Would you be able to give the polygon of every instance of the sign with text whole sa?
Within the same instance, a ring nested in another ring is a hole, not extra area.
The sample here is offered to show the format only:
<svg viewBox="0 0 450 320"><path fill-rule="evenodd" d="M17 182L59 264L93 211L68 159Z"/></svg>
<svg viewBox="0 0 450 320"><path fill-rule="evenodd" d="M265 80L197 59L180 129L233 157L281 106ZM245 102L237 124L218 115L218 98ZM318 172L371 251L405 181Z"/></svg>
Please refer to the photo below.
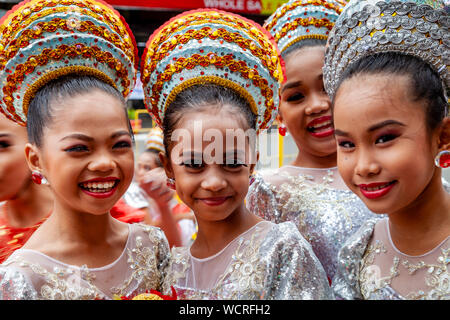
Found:
<svg viewBox="0 0 450 320"><path fill-rule="evenodd" d="M261 14L268 15L275 11L277 7L288 0L188 0L184 1L170 0L106 0L107 3L116 7L129 8L138 8L159 10L157 9L187 10L203 8L212 8L239 13L252 14Z"/></svg>

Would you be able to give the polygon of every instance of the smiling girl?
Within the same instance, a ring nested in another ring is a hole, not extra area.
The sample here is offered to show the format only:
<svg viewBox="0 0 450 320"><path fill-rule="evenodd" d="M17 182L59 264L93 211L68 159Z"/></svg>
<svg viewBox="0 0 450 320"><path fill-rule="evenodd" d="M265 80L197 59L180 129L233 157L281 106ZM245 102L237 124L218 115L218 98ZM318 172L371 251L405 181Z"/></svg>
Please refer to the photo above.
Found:
<svg viewBox="0 0 450 320"><path fill-rule="evenodd" d="M48 217L52 209L52 197L50 189L33 183L31 173L25 158L24 149L27 142L27 133L25 128L9 120L2 114L0 114L0 204L0 238L0 264L13 252L24 244L32 234Z"/></svg>
<svg viewBox="0 0 450 320"><path fill-rule="evenodd" d="M333 98L335 133L338 146L338 168L347 186L360 197L374 213L387 213L388 217L377 221L369 220L345 244L339 254L338 270L333 286L337 297L345 299L450 299L448 270L450 247L450 196L444 189L441 177L442 169L450 164L450 124L447 95L450 77L448 59L450 53L447 38L449 18L441 1L433 1L433 6L411 2L378 2L373 6L370 1L355 1L348 5L336 23L336 30L330 38L324 71L326 88Z"/></svg>
<svg viewBox="0 0 450 320"><path fill-rule="evenodd" d="M15 251L0 267L0 299L110 299L115 296L133 295L152 289L159 289L169 248L165 237L159 229L136 224L126 224L113 218L108 212L126 191L132 179L134 170L133 138L126 112L124 97L130 92L135 80L136 46L127 25L116 11L101 1L54 2L28 1L19 4L2 20L2 26L11 24L9 37L2 37L2 46L10 59L2 67L6 70L2 74L8 81L2 81L2 111L8 118L27 127L29 143L24 147L27 161L37 183L47 184L54 196L53 212L22 248ZM14 46L11 41L23 43L21 47Z"/></svg>
<svg viewBox="0 0 450 320"><path fill-rule="evenodd" d="M322 70L327 37L342 9L342 3L321 0L313 1L296 0L288 2L279 8L265 23L265 28L274 36L286 65L286 82L281 86L279 107L280 135L287 129L299 149L296 159L290 164L274 170L263 170L258 173L254 184L250 187L247 206L251 211L265 219L275 222L291 221L295 223L302 234L310 243L326 272L330 283L335 273L338 251L346 239L358 229L366 219L375 215L369 211L362 201L346 187L337 169L336 162L336 146L331 118L330 100L324 89Z"/></svg>
<svg viewBox="0 0 450 320"><path fill-rule="evenodd" d="M200 10L179 15L165 24L150 37L143 59L142 76L147 107L164 132L165 154L161 159L168 177L168 183L175 189L182 201L194 211L198 225L197 238L191 246L173 249L164 285L166 291L172 284L181 299L331 299L332 295L323 269L308 244L291 221L277 225L261 219L245 208L244 201L256 161L255 152L255 133L270 127L278 100L277 90L284 77L279 53L267 34L256 24L238 16L220 11Z"/></svg>

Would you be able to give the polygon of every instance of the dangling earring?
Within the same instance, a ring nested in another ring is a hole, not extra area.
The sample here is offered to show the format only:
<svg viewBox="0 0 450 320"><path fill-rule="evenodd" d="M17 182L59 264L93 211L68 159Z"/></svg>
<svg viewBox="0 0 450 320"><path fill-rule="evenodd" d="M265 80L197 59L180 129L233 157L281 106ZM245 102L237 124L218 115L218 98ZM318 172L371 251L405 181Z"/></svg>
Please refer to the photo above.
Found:
<svg viewBox="0 0 450 320"><path fill-rule="evenodd" d="M166 185L170 188L174 190L176 190L175 181L175 180L171 178L167 178L166 183Z"/></svg>
<svg viewBox="0 0 450 320"><path fill-rule="evenodd" d="M284 124L280 124L278 127L278 131L280 135L284 137L286 134L286 130L287 132L286 126Z"/></svg>
<svg viewBox="0 0 450 320"><path fill-rule="evenodd" d="M252 185L254 183L255 179L254 173L253 175L252 173L249 177L249 185Z"/></svg>
<svg viewBox="0 0 450 320"><path fill-rule="evenodd" d="M448 150L444 150L440 152L439 152L435 158L435 164L437 167L444 168L448 168L450 165L450 151Z"/></svg>
<svg viewBox="0 0 450 320"><path fill-rule="evenodd" d="M33 170L31 176L32 181L37 184L39 185L44 184L42 185L47 185L48 183L47 179L42 175L39 171Z"/></svg>

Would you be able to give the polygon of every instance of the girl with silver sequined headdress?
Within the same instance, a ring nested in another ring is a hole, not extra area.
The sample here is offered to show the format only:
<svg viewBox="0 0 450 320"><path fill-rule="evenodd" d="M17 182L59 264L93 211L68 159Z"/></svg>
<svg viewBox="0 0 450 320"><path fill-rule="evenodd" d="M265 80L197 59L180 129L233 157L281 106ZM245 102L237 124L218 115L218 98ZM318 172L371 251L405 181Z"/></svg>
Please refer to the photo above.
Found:
<svg viewBox="0 0 450 320"><path fill-rule="evenodd" d="M369 211L362 201L347 188L339 175L336 164L336 145L333 134L330 99L324 90L322 71L326 40L344 4L335 1L317 0L312 1L296 0L282 5L265 23L265 28L274 36L285 62L287 81L280 87L279 119L281 135L287 129L299 150L294 162L274 170L262 170L256 175L256 179L249 191L247 205L249 209L265 219L275 222L291 221L295 223L302 235L308 240L327 273L330 283L335 273L338 250L349 236L358 230L365 220L376 216Z"/></svg>
<svg viewBox="0 0 450 320"><path fill-rule="evenodd" d="M339 18L329 39L324 70L325 87L333 100L333 114L338 152L338 168L346 184L374 213L386 213L387 217L377 221L369 220L344 245L339 254L338 269L333 285L336 296L346 299L450 299L449 275L450 231L450 196L443 185L442 168L450 166L450 118L448 114L448 92L450 81L449 18L442 1L387 1L356 0L349 3Z"/></svg>
<svg viewBox="0 0 450 320"><path fill-rule="evenodd" d="M277 48L266 31L253 22L234 14L212 10L198 10L179 15L165 24L150 37L143 57L142 74L146 106L164 132L165 154L161 158L168 177L168 185L175 189L181 200L193 210L198 226L197 236L192 246L173 249L165 281L166 291L173 284L179 298L186 299L329 299L333 298L323 269L310 246L291 222L276 224L261 219L246 209L244 201L256 162L255 150L257 133L269 127L276 113L279 86L284 80L284 72Z"/></svg>
<svg viewBox="0 0 450 320"><path fill-rule="evenodd" d="M139 294L151 289L160 290L165 267L168 261L169 247L164 233L158 228L137 224L127 224L112 217L111 210L128 188L134 173L133 135L126 111L125 99L134 85L137 65L137 47L129 27L118 12L101 0L27 0L18 4L0 20L0 101L0 111L9 119L27 128L28 142L24 147L27 163L32 172L33 182L51 190L53 197L53 212L32 235L23 247L14 251L0 267L0 299L72 300L105 299Z"/></svg>

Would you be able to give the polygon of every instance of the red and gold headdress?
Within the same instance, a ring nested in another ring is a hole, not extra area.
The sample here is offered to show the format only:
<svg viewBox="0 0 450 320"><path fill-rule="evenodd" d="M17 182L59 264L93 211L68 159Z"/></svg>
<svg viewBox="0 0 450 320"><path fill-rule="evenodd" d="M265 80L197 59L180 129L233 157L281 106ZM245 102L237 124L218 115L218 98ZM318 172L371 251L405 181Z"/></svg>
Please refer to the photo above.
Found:
<svg viewBox="0 0 450 320"><path fill-rule="evenodd" d="M264 26L274 37L281 52L283 52L292 45L305 39L321 39L326 40L344 6L347 0L291 0L277 9L266 21Z"/></svg>
<svg viewBox="0 0 450 320"><path fill-rule="evenodd" d="M216 10L205 10L190 11L177 16L166 23L152 34L148 42L142 60L141 73L146 105L158 125L161 125L166 109L181 91L195 84L212 83L233 89L249 102L253 113L257 114L257 131L268 128L276 115L279 98L278 90L281 83L285 81L284 67L275 43L269 33L256 23L238 15Z"/></svg>
<svg viewBox="0 0 450 320"><path fill-rule="evenodd" d="M26 0L13 7L0 21L0 110L10 119L22 125L26 123L28 107L36 92L48 82L63 75L77 74L94 76L118 89L126 98L134 86L138 59L135 40L127 24L117 11L101 0Z"/></svg>

